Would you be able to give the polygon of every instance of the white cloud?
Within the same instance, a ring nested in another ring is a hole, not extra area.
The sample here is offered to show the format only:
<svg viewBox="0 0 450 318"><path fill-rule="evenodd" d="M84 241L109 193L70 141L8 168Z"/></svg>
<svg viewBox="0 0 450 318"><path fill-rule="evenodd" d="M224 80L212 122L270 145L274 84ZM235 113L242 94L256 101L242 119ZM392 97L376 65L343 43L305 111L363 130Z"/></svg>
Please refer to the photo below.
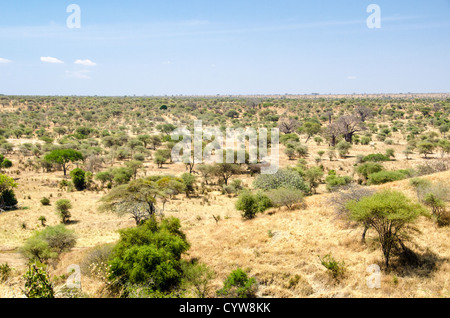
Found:
<svg viewBox="0 0 450 318"><path fill-rule="evenodd" d="M350 80L355 80L358 78L355 76L348 76L347 79Z"/></svg>
<svg viewBox="0 0 450 318"><path fill-rule="evenodd" d="M11 62L13 61L4 58L0 58L0 64L6 64Z"/></svg>
<svg viewBox="0 0 450 318"><path fill-rule="evenodd" d="M88 79L92 78L89 75L90 71L88 70L82 70L78 71L66 71L66 74L68 77L80 79Z"/></svg>
<svg viewBox="0 0 450 318"><path fill-rule="evenodd" d="M96 66L97 64L90 60L89 59L83 60L78 59L73 63L86 66Z"/></svg>
<svg viewBox="0 0 450 318"><path fill-rule="evenodd" d="M42 57L39 59L43 62L48 63L59 64L63 64L64 62L56 58L52 57Z"/></svg>

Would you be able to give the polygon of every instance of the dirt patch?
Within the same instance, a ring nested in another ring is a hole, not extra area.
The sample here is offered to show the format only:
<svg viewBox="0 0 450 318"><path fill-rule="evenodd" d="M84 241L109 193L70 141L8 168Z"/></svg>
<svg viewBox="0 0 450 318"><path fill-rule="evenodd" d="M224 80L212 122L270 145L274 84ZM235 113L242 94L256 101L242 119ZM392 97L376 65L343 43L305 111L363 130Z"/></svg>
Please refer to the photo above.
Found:
<svg viewBox="0 0 450 318"><path fill-rule="evenodd" d="M27 261L17 250L9 250L5 251L0 249L0 265L3 264L8 264L11 268L21 269L26 267Z"/></svg>

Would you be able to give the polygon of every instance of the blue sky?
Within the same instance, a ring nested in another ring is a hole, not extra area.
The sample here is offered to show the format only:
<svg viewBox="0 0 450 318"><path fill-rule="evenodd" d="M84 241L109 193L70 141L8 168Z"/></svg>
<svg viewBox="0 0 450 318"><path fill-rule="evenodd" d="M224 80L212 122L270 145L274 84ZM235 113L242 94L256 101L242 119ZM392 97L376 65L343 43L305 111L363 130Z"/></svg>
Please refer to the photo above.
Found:
<svg viewBox="0 0 450 318"><path fill-rule="evenodd" d="M26 1L3 1L0 10L0 94L27 95L160 95L295 94L409 93L450 92L450 0L416 1L378 1L344 0L340 1L320 0L313 1L289 0L272 1L262 0L228 0L104 1L60 0ZM65 9L72 3L81 7L81 29L69 29L65 22L70 14ZM371 4L377 4L381 9L381 29L370 29L365 22L370 15L366 8Z"/></svg>

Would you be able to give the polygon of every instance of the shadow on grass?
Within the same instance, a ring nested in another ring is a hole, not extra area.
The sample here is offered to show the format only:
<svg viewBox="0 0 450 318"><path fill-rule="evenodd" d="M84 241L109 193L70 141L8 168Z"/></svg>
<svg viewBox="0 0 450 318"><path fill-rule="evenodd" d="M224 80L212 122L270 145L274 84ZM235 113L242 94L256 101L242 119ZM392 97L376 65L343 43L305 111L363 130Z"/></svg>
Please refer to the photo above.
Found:
<svg viewBox="0 0 450 318"><path fill-rule="evenodd" d="M74 225L79 223L81 221L75 220L69 220L64 223L66 225Z"/></svg>
<svg viewBox="0 0 450 318"><path fill-rule="evenodd" d="M442 264L450 260L447 258L441 257L427 248L423 253L416 252L406 247L402 251L396 254L396 257L393 258L391 264L389 271L394 272L401 277L428 277L432 275L439 267Z"/></svg>

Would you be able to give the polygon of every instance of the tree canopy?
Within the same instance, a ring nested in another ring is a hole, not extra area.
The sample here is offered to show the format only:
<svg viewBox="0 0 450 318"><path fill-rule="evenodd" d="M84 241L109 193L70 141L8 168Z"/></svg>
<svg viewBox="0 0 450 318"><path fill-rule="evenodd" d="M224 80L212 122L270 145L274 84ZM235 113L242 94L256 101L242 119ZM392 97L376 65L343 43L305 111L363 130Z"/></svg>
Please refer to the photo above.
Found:
<svg viewBox="0 0 450 318"><path fill-rule="evenodd" d="M62 167L64 172L64 176L66 176L69 163L83 160L84 158L81 152L71 149L56 149L47 154L44 158L47 161L54 163L60 164Z"/></svg>

